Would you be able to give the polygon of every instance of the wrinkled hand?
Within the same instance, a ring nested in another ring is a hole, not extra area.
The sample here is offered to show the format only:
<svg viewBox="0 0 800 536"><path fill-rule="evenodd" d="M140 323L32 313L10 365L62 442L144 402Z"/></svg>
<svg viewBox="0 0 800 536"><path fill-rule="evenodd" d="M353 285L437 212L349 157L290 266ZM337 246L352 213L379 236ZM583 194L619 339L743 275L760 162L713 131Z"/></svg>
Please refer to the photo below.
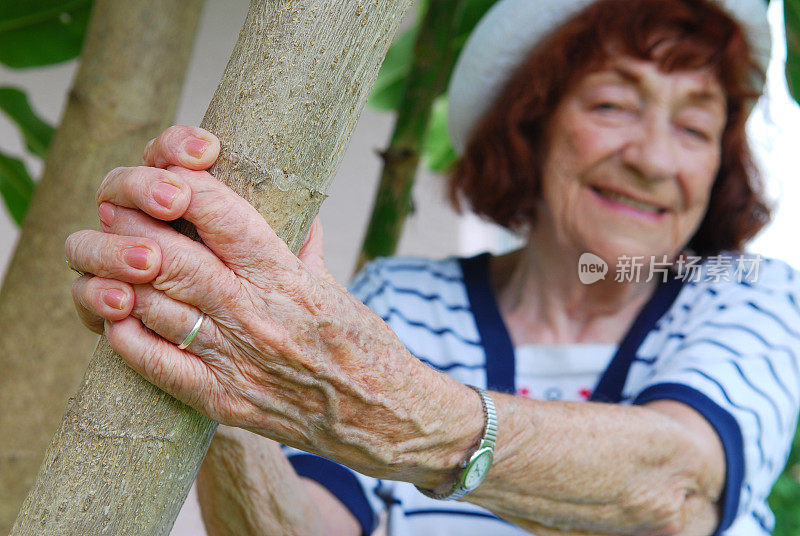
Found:
<svg viewBox="0 0 800 536"><path fill-rule="evenodd" d="M219 141L205 130L173 126L147 145L143 167L118 168L107 174L96 196L103 232L85 230L70 235L65 246L71 265L88 274L76 280L72 293L82 320L97 331L104 321L109 342L130 366L154 384L218 422L244 428L307 451L318 453L372 474L397 470L403 458L398 450L404 441L428 437L431 430L408 410L408 401L432 400L429 390L461 385L427 368L409 354L388 326L331 278L323 263L321 225L315 221L300 255L295 257L252 206L205 171L219 155ZM162 222L183 218L195 225L203 243L192 241ZM202 313L206 315L197 336L185 351L177 349ZM469 391L455 390L471 400Z"/></svg>

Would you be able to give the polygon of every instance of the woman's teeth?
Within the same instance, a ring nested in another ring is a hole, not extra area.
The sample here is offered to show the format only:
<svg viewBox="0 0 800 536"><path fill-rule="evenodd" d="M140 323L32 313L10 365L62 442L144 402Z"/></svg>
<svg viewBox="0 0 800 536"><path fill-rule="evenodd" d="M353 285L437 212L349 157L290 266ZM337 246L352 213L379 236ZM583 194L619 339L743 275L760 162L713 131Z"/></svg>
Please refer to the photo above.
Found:
<svg viewBox="0 0 800 536"><path fill-rule="evenodd" d="M596 192L603 197L616 202L621 203L636 209L656 214L662 213L663 209L654 205L636 200L622 194L601 189L595 188Z"/></svg>

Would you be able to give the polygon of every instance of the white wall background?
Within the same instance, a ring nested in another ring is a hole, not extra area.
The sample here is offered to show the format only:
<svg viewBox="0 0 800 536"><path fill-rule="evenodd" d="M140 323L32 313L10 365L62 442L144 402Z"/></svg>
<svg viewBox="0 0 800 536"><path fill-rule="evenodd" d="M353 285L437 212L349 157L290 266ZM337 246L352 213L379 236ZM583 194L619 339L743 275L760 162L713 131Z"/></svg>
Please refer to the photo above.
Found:
<svg viewBox="0 0 800 536"><path fill-rule="evenodd" d="M773 62L770 69L767 95L753 115L749 130L766 179L770 196L777 201L774 223L752 244L753 251L787 260L796 267L800 265L800 249L795 238L800 227L800 182L797 177L798 163L797 145L800 140L800 110L788 96L782 71L785 54L782 31L776 31ZM333 274L341 281L348 281L359 249L381 164L376 152L386 145L392 128L392 116L367 110L359 122L322 212L326 239L326 259ZM458 218L442 199L442 178L423 172L418 178L414 193L416 212L407 222L399 254L440 257L489 249L496 250L508 249L514 242L508 235L472 217ZM199 124L235 41L248 4L248 0L207 0L176 121L180 124ZM35 110L53 124L58 123L77 62L73 61L58 66L19 72L0 68L0 85L16 85L26 91ZM12 124L0 115L0 149L24 160L33 176L41 174L41 164L26 155L21 140ZM19 233L2 206L0 210L0 277L4 272ZM193 495L179 517L172 534L176 536L204 535ZM777 30L782 27L782 2L773 0L769 18Z"/></svg>

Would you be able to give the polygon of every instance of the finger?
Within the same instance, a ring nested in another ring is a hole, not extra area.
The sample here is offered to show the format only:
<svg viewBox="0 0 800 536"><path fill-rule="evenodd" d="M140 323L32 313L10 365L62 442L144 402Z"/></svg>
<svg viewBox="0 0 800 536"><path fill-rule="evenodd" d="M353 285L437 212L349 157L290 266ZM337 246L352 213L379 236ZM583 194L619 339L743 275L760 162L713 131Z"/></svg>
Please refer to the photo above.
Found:
<svg viewBox="0 0 800 536"><path fill-rule="evenodd" d="M171 221L177 219L184 213L190 202L191 190L182 178L175 173L166 170L150 167L116 167L105 176L97 192L96 199L98 206L102 206L103 202L109 202L115 205L139 209L156 218L165 221ZM100 219L104 222L104 213L99 211Z"/></svg>
<svg viewBox="0 0 800 536"><path fill-rule="evenodd" d="M151 281L159 274L162 259L160 246L152 239L136 236L122 236L90 230L83 230L69 235L65 243L66 258L73 267L81 272L132 283L142 283Z"/></svg>
<svg viewBox="0 0 800 536"><path fill-rule="evenodd" d="M177 173L191 188L191 202L182 217L194 225L203 241L212 251L236 273L259 276L278 266L291 269L300 267L299 262L286 245L275 233L255 208L230 188L206 172L193 172L174 167L168 169Z"/></svg>
<svg viewBox="0 0 800 536"><path fill-rule="evenodd" d="M152 166L162 168L169 166L178 166L194 170L204 170L210 168L214 163L219 155L220 145L218 138L211 133L198 127L188 126L173 126L168 128L158 137L148 142L143 157L143 163L147 166Z"/></svg>
<svg viewBox="0 0 800 536"><path fill-rule="evenodd" d="M116 235L122 235L147 238L156 243L161 253L160 271L152 280L152 285L176 300L193 305L211 314L224 314L223 311L231 309L231 303L235 304L239 302L239 284L233 272L214 255L206 246L179 233L164 223L156 220L139 211L121 207L113 207L114 217L109 221L108 230Z"/></svg>
<svg viewBox="0 0 800 536"><path fill-rule="evenodd" d="M149 285L136 285L134 289L135 297L131 315L141 320L144 326L177 346L184 342L192 331L202 314L198 308L171 298L165 293ZM209 356L209 352L215 351L217 343L221 338L212 317L205 315L193 339L186 347L186 351L202 357Z"/></svg>
<svg viewBox="0 0 800 536"><path fill-rule="evenodd" d="M129 315L133 307L134 302L133 295L133 288L128 284L115 280L98 277L82 276L73 282L71 290L73 301L81 321L91 330L99 334L103 332L103 326L104 320L118 321L123 319Z"/></svg>
<svg viewBox="0 0 800 536"><path fill-rule="evenodd" d="M298 257L309 270L317 276L326 279L330 281L334 279L327 269L324 262L324 236L322 224L320 216L317 216L312 223L305 241L298 254Z"/></svg>
<svg viewBox="0 0 800 536"><path fill-rule="evenodd" d="M213 400L212 394L219 390L218 381L209 367L199 358L186 351L180 350L173 344L146 328L139 319L129 316L119 322L105 322L105 333L111 346L124 360L129 366L153 384L213 419L214 415L207 411L205 401Z"/></svg>

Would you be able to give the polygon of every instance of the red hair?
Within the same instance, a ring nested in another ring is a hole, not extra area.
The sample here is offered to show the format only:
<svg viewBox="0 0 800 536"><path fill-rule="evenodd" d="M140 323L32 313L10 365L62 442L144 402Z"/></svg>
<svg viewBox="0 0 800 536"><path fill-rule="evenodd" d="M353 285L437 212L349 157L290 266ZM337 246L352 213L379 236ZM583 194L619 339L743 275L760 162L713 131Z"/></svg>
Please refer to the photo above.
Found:
<svg viewBox="0 0 800 536"><path fill-rule="evenodd" d="M727 97L727 120L721 143L721 163L712 190L706 215L687 245L699 255L712 255L724 250L738 250L769 221L770 211L762 196L759 176L752 160L745 133L745 124L749 110L758 95L752 89L752 76L764 77L752 60L743 31L737 23L711 0L598 0L541 41L512 76L491 108L473 130L462 158L457 163L450 177L450 199L458 210L462 199L467 200L475 212L511 230L536 221L537 209L541 196L542 165L547 147L546 125L566 91L584 76L601 68L611 56L622 55L655 62L663 72L709 68L715 73Z"/></svg>

